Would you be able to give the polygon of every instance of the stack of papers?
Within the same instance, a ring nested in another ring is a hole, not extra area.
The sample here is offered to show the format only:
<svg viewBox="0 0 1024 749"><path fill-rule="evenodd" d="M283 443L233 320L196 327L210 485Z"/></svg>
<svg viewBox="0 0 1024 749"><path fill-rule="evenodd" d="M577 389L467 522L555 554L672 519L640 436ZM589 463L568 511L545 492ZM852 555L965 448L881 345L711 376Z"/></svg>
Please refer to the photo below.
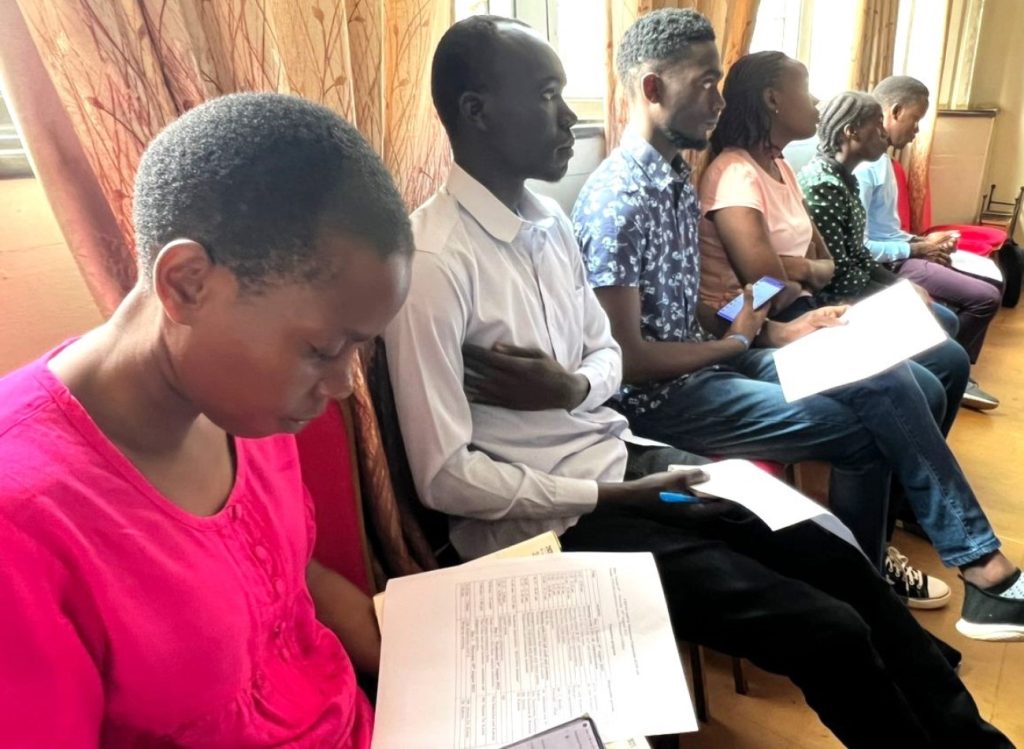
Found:
<svg viewBox="0 0 1024 749"><path fill-rule="evenodd" d="M966 273L1000 282L1004 281L1001 269L992 259L969 252L958 250L951 253L951 262L954 269Z"/></svg>
<svg viewBox="0 0 1024 749"><path fill-rule="evenodd" d="M695 731L697 726L657 570L652 554L575 553L477 561L471 564L390 580L386 590L387 615L382 624L382 654L373 745L374 749L496 749L583 715L592 716L607 743L639 736Z"/></svg>

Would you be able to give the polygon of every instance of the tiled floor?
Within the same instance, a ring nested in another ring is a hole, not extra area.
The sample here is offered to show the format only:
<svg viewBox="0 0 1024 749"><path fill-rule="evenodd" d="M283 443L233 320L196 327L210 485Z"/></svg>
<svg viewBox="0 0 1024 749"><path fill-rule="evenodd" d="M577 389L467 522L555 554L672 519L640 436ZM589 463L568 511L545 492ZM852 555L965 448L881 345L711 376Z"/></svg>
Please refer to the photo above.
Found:
<svg viewBox="0 0 1024 749"><path fill-rule="evenodd" d="M1024 306L1018 309L1002 309L991 327L985 349L974 373L984 387L1001 398L1001 408L989 413L961 411L949 440L1004 544L1004 550L1015 563L1024 566L1024 359ZM684 737L679 746L689 749L827 749L841 747L804 703L800 692L786 680L745 664L751 691L746 697L734 693L729 659L709 653L706 658L712 721L696 735ZM1024 747L1024 643L992 644L963 639L954 629L963 592L954 572L944 569L930 546L917 538L901 535L897 544L918 566L947 580L954 592L954 599L946 609L918 614L923 625L961 650L965 654L960 674L974 696L983 715L1001 728L1014 743Z"/></svg>

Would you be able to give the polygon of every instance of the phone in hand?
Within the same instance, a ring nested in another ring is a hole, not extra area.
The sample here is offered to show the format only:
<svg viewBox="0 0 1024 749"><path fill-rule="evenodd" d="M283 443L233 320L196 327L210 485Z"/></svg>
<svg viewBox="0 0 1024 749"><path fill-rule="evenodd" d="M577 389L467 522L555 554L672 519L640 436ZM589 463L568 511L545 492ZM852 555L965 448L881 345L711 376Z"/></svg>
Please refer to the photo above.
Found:
<svg viewBox="0 0 1024 749"><path fill-rule="evenodd" d="M764 276L753 285L753 307L758 309L773 298L785 288L784 282L769 276ZM730 322L734 321L736 317L740 312L743 306L743 292L734 298L717 312L718 316Z"/></svg>

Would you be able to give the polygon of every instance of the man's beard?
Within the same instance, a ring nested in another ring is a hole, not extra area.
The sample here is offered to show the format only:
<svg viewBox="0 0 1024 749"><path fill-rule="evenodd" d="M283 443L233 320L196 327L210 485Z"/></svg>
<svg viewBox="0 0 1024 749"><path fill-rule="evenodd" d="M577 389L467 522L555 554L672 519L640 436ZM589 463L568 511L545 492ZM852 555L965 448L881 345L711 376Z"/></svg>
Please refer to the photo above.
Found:
<svg viewBox="0 0 1024 749"><path fill-rule="evenodd" d="M695 138L673 129L667 128L662 132L672 145L681 150L703 150L708 144L707 137Z"/></svg>

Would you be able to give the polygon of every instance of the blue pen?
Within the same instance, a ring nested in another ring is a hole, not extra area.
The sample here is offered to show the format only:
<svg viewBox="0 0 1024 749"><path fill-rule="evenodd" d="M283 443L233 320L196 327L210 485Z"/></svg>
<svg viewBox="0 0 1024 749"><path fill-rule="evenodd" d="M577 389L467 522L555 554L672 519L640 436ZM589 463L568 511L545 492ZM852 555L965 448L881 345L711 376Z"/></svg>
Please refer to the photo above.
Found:
<svg viewBox="0 0 1024 749"><path fill-rule="evenodd" d="M696 503L700 501L697 497L687 494L672 492L661 492L659 496L661 501L668 503Z"/></svg>

